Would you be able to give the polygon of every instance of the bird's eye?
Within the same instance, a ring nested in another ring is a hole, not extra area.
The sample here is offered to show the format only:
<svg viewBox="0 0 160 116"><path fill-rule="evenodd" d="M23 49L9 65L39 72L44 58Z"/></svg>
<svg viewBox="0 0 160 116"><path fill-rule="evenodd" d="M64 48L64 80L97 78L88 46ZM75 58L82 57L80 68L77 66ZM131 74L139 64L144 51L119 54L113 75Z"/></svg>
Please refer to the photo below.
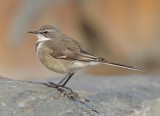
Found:
<svg viewBox="0 0 160 116"><path fill-rule="evenodd" d="M49 32L45 31L44 30L44 34L47 34Z"/></svg>

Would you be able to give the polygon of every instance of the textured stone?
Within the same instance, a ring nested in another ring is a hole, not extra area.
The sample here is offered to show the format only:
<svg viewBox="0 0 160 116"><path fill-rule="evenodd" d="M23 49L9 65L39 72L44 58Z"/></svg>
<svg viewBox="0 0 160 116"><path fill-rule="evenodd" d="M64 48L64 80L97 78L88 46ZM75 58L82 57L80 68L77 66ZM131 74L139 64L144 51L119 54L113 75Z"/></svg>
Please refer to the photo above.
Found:
<svg viewBox="0 0 160 116"><path fill-rule="evenodd" d="M21 81L13 80L1 77L0 80L0 116L97 116L144 116L142 115L149 116L160 116L160 78L150 77L139 75L141 76L119 77L98 77L87 75L79 75L72 78L67 85L77 92L72 92L66 89L58 90L54 88L49 88L38 82L33 82ZM57 82L61 78L55 78L51 81Z"/></svg>

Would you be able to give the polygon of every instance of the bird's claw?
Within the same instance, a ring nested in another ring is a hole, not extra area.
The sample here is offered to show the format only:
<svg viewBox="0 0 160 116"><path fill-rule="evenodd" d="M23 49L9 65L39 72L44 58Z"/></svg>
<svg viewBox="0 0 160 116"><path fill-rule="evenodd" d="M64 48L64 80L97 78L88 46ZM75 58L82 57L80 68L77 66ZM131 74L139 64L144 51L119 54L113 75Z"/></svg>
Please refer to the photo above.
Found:
<svg viewBox="0 0 160 116"><path fill-rule="evenodd" d="M48 87L54 88L58 88L56 89L62 92L64 92L64 88L65 89L72 91L70 92L73 93L72 89L63 85L56 84L52 82L47 82L49 83L41 83Z"/></svg>

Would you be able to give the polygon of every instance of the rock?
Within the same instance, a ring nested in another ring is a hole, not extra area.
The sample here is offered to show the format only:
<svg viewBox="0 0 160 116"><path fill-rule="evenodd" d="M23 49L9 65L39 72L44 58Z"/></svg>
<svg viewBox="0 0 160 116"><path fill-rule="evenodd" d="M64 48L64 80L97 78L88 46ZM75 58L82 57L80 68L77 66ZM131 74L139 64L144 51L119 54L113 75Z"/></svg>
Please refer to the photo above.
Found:
<svg viewBox="0 0 160 116"><path fill-rule="evenodd" d="M39 82L35 82L21 81L13 80L2 77L0 77L0 116L144 116L142 115L149 116L160 116L160 78L150 77L139 75L141 76L107 77L98 77L87 75L78 75L76 78L76 76L69 81L68 86L72 88L76 92L72 92L67 89L62 89L58 90L54 88L50 88L44 85ZM57 82L61 78L55 78L51 81Z"/></svg>

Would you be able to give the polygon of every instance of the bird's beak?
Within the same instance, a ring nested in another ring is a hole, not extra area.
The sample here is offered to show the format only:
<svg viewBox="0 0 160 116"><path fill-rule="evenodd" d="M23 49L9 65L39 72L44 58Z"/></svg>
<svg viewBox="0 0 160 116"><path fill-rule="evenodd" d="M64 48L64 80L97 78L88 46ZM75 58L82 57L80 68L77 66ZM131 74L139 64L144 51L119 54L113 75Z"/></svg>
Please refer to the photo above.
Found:
<svg viewBox="0 0 160 116"><path fill-rule="evenodd" d="M40 32L36 31L29 31L28 33L34 34L38 34Z"/></svg>

